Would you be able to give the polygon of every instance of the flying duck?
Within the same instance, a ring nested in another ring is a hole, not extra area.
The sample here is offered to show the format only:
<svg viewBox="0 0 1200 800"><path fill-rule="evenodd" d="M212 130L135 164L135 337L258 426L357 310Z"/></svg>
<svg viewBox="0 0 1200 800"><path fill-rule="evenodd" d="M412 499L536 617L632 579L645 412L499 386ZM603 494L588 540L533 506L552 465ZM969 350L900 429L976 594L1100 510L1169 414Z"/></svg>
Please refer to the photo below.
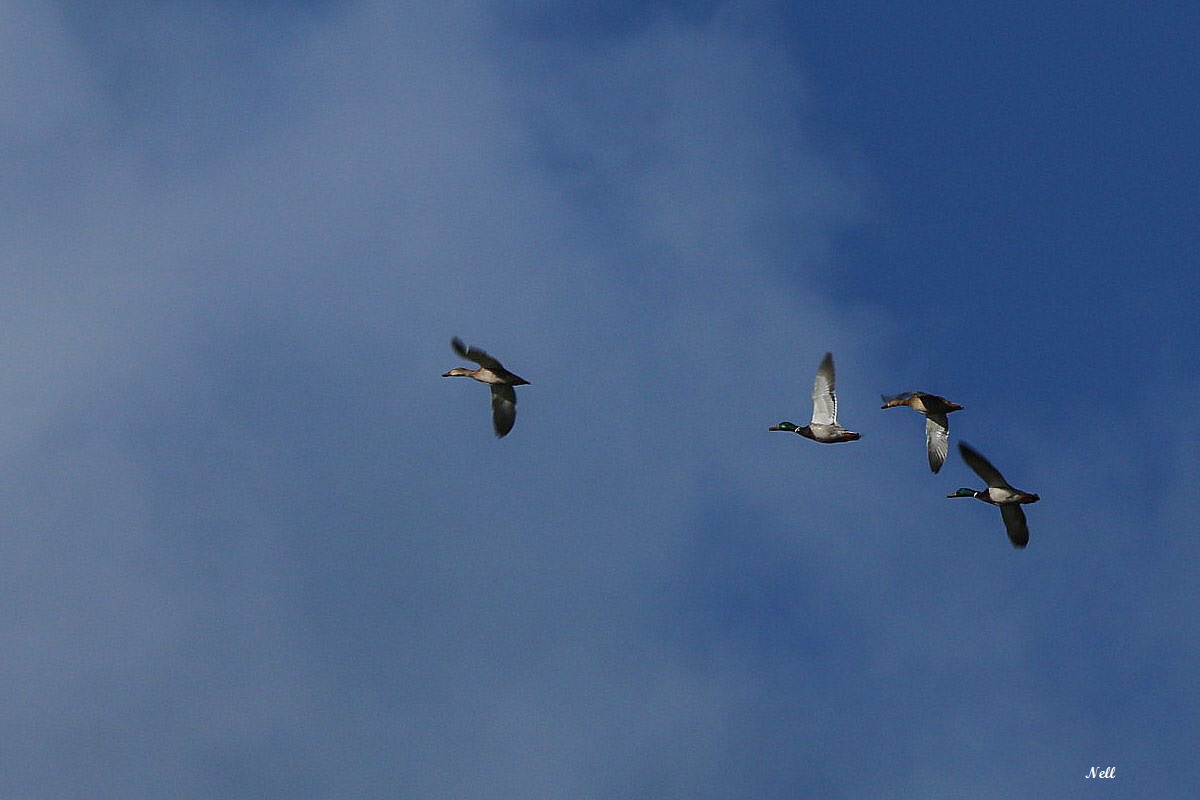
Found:
<svg viewBox="0 0 1200 800"><path fill-rule="evenodd" d="M473 370L457 367L443 373L443 377L461 376L473 378L490 386L492 402L493 422L495 434L498 438L503 437L510 432L515 422L517 400L513 386L530 384L529 382L509 371L496 359L483 350L475 347L467 348L459 337L454 337L451 343L454 351L461 357L476 363L480 366Z"/></svg>
<svg viewBox="0 0 1200 800"><path fill-rule="evenodd" d="M1023 548L1028 544L1029 534L1025 516L1020 504L1036 503L1040 498L1038 494L1021 491L1012 487L995 467L980 454L965 443L959 442L958 447L963 459L987 485L986 489L976 491L969 488L960 488L946 497L973 497L986 503L999 506L1008 537L1015 548Z"/></svg>
<svg viewBox="0 0 1200 800"><path fill-rule="evenodd" d="M837 401L835 391L834 367L832 354L827 352L821 362L817 370L812 391L813 411L809 425L800 427L790 422L784 421L770 427L769 431L779 431L792 432L820 443L837 443L857 440L862 437L859 433L848 430L837 423Z"/></svg>
<svg viewBox="0 0 1200 800"><path fill-rule="evenodd" d="M960 405L947 400L943 397L923 392L908 392L892 396L883 396L882 409L906 406L926 416L926 441L929 465L933 473L938 473L947 457L949 436L947 414L964 408Z"/></svg>

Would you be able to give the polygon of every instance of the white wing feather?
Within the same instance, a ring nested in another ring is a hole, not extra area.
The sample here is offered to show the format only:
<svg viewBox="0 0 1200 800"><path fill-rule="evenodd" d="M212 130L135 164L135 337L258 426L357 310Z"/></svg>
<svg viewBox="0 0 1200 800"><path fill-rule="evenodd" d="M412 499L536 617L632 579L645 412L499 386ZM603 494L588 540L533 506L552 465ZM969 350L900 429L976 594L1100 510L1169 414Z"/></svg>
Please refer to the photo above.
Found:
<svg viewBox="0 0 1200 800"><path fill-rule="evenodd" d="M929 414L926 418L926 439L929 463L932 471L937 474L946 459L948 451L948 421L945 414Z"/></svg>
<svg viewBox="0 0 1200 800"><path fill-rule="evenodd" d="M826 353L818 368L814 381L812 393L813 409L811 421L811 425L837 425L837 403L835 391L835 382L833 361L831 353Z"/></svg>

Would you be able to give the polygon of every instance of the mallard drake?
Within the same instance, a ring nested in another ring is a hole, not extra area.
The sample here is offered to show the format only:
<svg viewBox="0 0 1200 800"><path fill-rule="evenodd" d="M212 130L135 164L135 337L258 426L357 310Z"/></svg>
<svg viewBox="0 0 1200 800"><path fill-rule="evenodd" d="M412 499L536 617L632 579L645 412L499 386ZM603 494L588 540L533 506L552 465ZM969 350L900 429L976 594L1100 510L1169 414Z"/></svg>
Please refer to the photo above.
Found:
<svg viewBox="0 0 1200 800"><path fill-rule="evenodd" d="M529 382L509 371L496 359L481 349L475 347L467 348L459 337L454 337L451 343L454 350L459 356L479 364L479 368L473 370L457 367L443 373L443 377L462 376L471 378L489 385L491 392L494 430L497 437L503 437L510 432L515 422L517 400L513 386L530 384Z"/></svg>
<svg viewBox="0 0 1200 800"><path fill-rule="evenodd" d="M835 443L853 441L862 438L859 433L848 430L837 423L837 401L836 397L834 367L832 354L827 352L821 362L817 370L812 391L813 410L810 424L800 427L790 422L784 421L770 427L769 431L779 431L792 432L821 443Z"/></svg>
<svg viewBox="0 0 1200 800"><path fill-rule="evenodd" d="M882 409L902 406L906 406L926 416L926 440L929 464L933 473L938 473L946 458L948 450L948 425L947 414L964 408L960 405L947 400L943 397L923 392L908 392L892 396L882 395L883 404Z"/></svg>
<svg viewBox="0 0 1200 800"><path fill-rule="evenodd" d="M958 447L962 458L987 485L986 489L976 491L969 488L960 488L946 497L973 497L987 503L999 506L1009 539L1015 548L1023 548L1028 544L1029 534L1026 519L1020 504L1036 503L1040 498L1038 494L1021 491L1012 487L995 467L980 454L965 443L959 442Z"/></svg>

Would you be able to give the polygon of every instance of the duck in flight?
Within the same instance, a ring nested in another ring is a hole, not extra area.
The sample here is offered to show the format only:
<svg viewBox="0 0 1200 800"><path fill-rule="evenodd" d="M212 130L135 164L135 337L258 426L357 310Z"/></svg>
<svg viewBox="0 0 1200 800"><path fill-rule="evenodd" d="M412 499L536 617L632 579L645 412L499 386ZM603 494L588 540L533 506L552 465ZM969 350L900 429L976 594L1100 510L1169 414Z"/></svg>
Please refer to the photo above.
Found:
<svg viewBox="0 0 1200 800"><path fill-rule="evenodd" d="M947 400L943 397L923 392L907 392L893 396L883 396L882 409L907 406L926 416L926 441L929 465L933 473L938 473L947 457L949 436L947 414L964 408L960 405Z"/></svg>
<svg viewBox="0 0 1200 800"><path fill-rule="evenodd" d="M837 401L836 397L834 367L832 354L827 352L818 367L813 386L812 394L813 408L811 421L808 425L800 427L790 422L784 421L770 427L769 431L779 431L792 432L820 443L835 443L853 441L861 438L861 434L848 430L837 423Z"/></svg>
<svg viewBox="0 0 1200 800"><path fill-rule="evenodd" d="M454 337L451 343L454 351L461 357L476 363L480 366L473 370L457 367L443 373L443 377L462 376L471 378L489 385L491 392L494 433L498 438L503 437L510 432L515 422L517 402L514 387L518 385L526 385L530 383L509 371L496 359L483 350L475 347L467 348L459 337Z"/></svg>
<svg viewBox="0 0 1200 800"><path fill-rule="evenodd" d="M986 503L999 506L1008 537L1015 548L1023 548L1028 544L1029 536L1026 518L1020 505L1037 502L1040 498L1038 494L1021 491L1011 486L994 466L975 450L963 442L959 442L958 447L963 459L988 486L984 489L979 491L968 488L960 488L946 497L973 497Z"/></svg>

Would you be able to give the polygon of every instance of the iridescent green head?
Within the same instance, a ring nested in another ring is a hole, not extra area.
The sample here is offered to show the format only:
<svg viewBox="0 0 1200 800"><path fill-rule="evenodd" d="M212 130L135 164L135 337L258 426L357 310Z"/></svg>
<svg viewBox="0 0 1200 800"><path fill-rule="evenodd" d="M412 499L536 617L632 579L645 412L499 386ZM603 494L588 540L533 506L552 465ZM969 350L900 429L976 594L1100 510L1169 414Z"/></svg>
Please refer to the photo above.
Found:
<svg viewBox="0 0 1200 800"><path fill-rule="evenodd" d="M948 498L963 497L976 497L977 491L966 487L957 489L954 493L947 495Z"/></svg>
<svg viewBox="0 0 1200 800"><path fill-rule="evenodd" d="M772 426L767 430L772 431L796 432L798 430L798 426L790 422L784 421Z"/></svg>

